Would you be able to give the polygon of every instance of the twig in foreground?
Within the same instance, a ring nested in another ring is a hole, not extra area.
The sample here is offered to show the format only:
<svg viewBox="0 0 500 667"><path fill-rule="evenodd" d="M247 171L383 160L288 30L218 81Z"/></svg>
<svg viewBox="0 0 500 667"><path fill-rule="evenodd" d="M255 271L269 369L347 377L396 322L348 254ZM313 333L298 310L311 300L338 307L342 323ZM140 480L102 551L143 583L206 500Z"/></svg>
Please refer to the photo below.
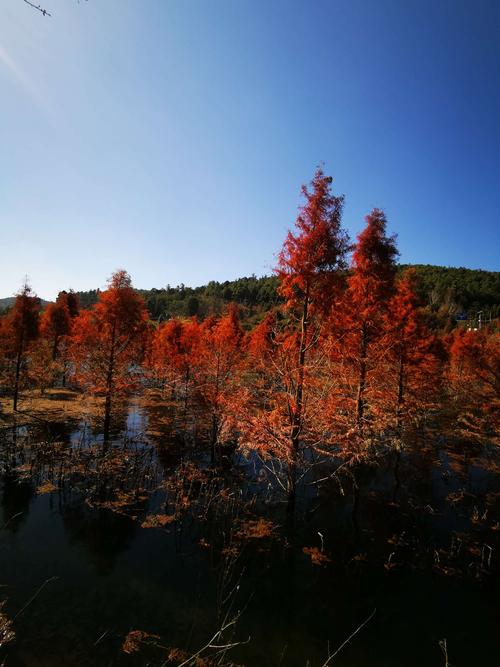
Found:
<svg viewBox="0 0 500 667"><path fill-rule="evenodd" d="M372 619L376 612L376 607L369 616L339 647L323 664L322 667L327 667L333 659L356 634Z"/></svg>

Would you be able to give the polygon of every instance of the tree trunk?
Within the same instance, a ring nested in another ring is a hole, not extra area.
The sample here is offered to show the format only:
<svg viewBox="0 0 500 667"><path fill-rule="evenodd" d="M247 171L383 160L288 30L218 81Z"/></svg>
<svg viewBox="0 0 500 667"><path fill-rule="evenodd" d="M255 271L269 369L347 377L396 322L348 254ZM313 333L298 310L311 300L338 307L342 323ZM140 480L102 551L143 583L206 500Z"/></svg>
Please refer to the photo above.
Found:
<svg viewBox="0 0 500 667"><path fill-rule="evenodd" d="M189 386L190 372L188 367L185 372L184 383L184 415L186 415L188 406L188 388Z"/></svg>
<svg viewBox="0 0 500 667"><path fill-rule="evenodd" d="M304 374L307 345L308 325L309 291L307 287L304 299L301 323L301 333L299 349L298 366L298 376L295 394L295 402L291 434L292 452L295 459L298 450L299 440L302 423L303 397Z"/></svg>
<svg viewBox="0 0 500 667"><path fill-rule="evenodd" d="M113 382L115 355L116 322L114 321L112 331L111 344L106 381L105 413L104 424L104 441L108 443L109 439L111 416Z"/></svg>
<svg viewBox="0 0 500 667"><path fill-rule="evenodd" d="M16 369L14 389L13 406L14 411L17 411L18 400L19 388L20 372L22 357L23 342L22 340L19 346L16 363Z"/></svg>
<svg viewBox="0 0 500 667"><path fill-rule="evenodd" d="M296 492L296 467L297 469L296 457L289 463L288 468L288 485L287 514L287 523L288 527L293 526L295 512Z"/></svg>
<svg viewBox="0 0 500 667"><path fill-rule="evenodd" d="M361 332L360 351L360 361L358 385L357 396L356 419L357 426L361 431L364 414L365 404L366 373L367 347L367 335L366 324L363 323Z"/></svg>
<svg viewBox="0 0 500 667"><path fill-rule="evenodd" d="M352 489L353 499L351 511L351 520L353 528L356 541L357 541L359 534L359 523L360 495L360 487L353 473L352 478L352 482L353 484Z"/></svg>
<svg viewBox="0 0 500 667"><path fill-rule="evenodd" d="M301 321L301 332L299 348L298 365L298 373L297 384L295 394L295 401L291 433L291 458L288 468L288 485L289 503L288 512L293 514L295 505L296 481L296 473L299 444L302 427L303 396L304 390L304 377L306 353L307 349L309 296L309 289L307 286L304 298Z"/></svg>
<svg viewBox="0 0 500 667"><path fill-rule="evenodd" d="M211 437L211 464L214 465L216 461L216 447L218 436L218 422L217 417L215 412L212 413Z"/></svg>
<svg viewBox="0 0 500 667"><path fill-rule="evenodd" d="M19 388L20 372L23 352L25 341L25 325L26 307L26 303L23 299L22 314L22 323L21 336L19 342L16 364L15 384L14 388L13 407L14 411L17 411L18 398L19 392Z"/></svg>
<svg viewBox="0 0 500 667"><path fill-rule="evenodd" d="M57 357L58 345L59 340L59 336L57 334L54 338L52 353L52 360L55 361Z"/></svg>
<svg viewBox="0 0 500 667"><path fill-rule="evenodd" d="M216 449L218 437L219 424L216 410L219 403L220 379L220 357L218 354L217 359L215 386L215 394L212 409L211 445L211 464L214 465L216 461Z"/></svg>
<svg viewBox="0 0 500 667"><path fill-rule="evenodd" d="M402 353L399 359L398 386L397 409L396 408L397 426L399 430L402 428L402 414L404 399L404 361Z"/></svg>
<svg viewBox="0 0 500 667"><path fill-rule="evenodd" d="M393 469L394 482L394 486L392 500L396 504L401 484L401 482L399 473L399 469L401 457L401 450L399 445L397 448L395 454Z"/></svg>

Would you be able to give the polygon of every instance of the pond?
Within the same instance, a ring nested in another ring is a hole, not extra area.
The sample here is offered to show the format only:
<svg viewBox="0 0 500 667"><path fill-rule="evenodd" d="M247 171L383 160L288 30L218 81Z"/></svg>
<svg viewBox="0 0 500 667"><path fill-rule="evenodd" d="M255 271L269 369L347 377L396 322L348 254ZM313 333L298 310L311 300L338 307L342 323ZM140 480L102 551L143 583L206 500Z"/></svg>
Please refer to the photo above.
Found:
<svg viewBox="0 0 500 667"><path fill-rule="evenodd" d="M199 654L199 665L215 664L364 667L445 666L445 645L452 666L490 665L500 650L498 627L499 476L498 455L486 446L458 442L440 435L413 434L400 450L386 453L374 464L358 466L355 486L350 476L330 476L328 465L313 467L300 481L293 515L272 475L261 462L226 449L215 468L211 468L203 438L183 437L160 421L160 415L134 398L122 418L123 427L108 445L88 421L4 429L0 437L0 598L6 618L11 620L15 638L0 649L6 667L64 665L180 665L208 644L232 646L225 653L209 647Z"/></svg>

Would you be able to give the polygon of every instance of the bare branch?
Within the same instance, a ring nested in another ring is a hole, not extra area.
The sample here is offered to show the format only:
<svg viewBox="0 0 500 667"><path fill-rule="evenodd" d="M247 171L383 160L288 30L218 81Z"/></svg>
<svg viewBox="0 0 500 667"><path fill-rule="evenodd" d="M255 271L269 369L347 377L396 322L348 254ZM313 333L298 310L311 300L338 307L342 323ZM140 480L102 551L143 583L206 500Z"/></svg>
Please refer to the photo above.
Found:
<svg viewBox="0 0 500 667"><path fill-rule="evenodd" d="M333 654L328 657L328 658L324 663L322 667L326 667L330 664L332 660L364 626L372 619L376 612L376 607L366 620L345 640Z"/></svg>
<svg viewBox="0 0 500 667"><path fill-rule="evenodd" d="M40 12L45 16L47 16L51 17L51 15L47 10L43 8L39 5L36 5L28 0L24 0L25 3L29 5L33 8Z"/></svg>

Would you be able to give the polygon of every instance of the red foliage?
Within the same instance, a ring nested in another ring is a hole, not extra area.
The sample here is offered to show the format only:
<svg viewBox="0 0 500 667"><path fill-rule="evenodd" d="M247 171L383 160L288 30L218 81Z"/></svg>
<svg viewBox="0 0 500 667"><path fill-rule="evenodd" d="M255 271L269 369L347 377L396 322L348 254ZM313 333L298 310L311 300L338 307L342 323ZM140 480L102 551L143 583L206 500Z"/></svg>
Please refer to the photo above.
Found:
<svg viewBox="0 0 500 667"><path fill-rule="evenodd" d="M337 379L330 396L329 414L333 425L339 427L348 437L355 426L360 435L369 424L373 427L374 411L369 409L374 403L376 392L376 376L381 357L385 315L394 286L397 251L394 237L386 236L386 219L382 211L375 209L366 218L366 227L358 236L352 260L352 273L348 279L348 287L342 299L332 311L331 322L331 333L328 344L332 370Z"/></svg>
<svg viewBox="0 0 500 667"><path fill-rule="evenodd" d="M485 432L496 438L500 429L500 333L489 329L466 331L460 328L454 334L450 348L450 359L449 378L452 392L457 402L460 423L463 430L468 434L480 434Z"/></svg>
<svg viewBox="0 0 500 667"><path fill-rule="evenodd" d="M234 398L233 409L238 415L241 446L245 449L256 449L264 458L275 457L288 463L288 490L293 498L295 483L295 468L301 440L311 441L320 401L313 399L312 390L317 384L318 347L324 317L339 294L344 283L345 260L349 245L347 234L341 227L343 198L332 195L330 188L332 179L318 169L309 189L304 186L302 192L306 200L297 217L295 232L289 231L279 256L276 271L280 282L279 291L285 299L285 314L279 327L275 316L268 315L249 339L250 383Z"/></svg>
<svg viewBox="0 0 500 667"><path fill-rule="evenodd" d="M170 384L173 392L179 387L183 388L184 394L185 408L187 405L189 386L193 378L193 374L199 355L201 329L198 321L194 318L190 320L172 319L160 325L153 333L148 365L158 378Z"/></svg>
<svg viewBox="0 0 500 667"><path fill-rule="evenodd" d="M130 276L124 270L118 270L110 279L108 289L100 293L98 303L90 310L81 311L74 321L71 339L71 357L74 364L74 376L88 391L105 393L106 398L105 419L105 431L109 429L109 424L112 396L117 392L122 392L134 386L137 379L133 369L141 362L144 347L144 339L147 327L148 317L143 298L132 288Z"/></svg>
<svg viewBox="0 0 500 667"><path fill-rule="evenodd" d="M268 312L260 323L256 325L248 337L248 345L247 347L250 360L250 363L259 362L273 353L275 345L276 314L272 312Z"/></svg>
<svg viewBox="0 0 500 667"><path fill-rule="evenodd" d="M49 303L42 314L40 327L42 336L52 342L52 359L55 360L58 353L58 346L61 339L70 333L71 323L71 317L65 293L61 292L55 303Z"/></svg>
<svg viewBox="0 0 500 667"><path fill-rule="evenodd" d="M13 399L14 411L17 407L21 377L28 364L26 353L32 342L39 336L39 320L40 300L32 291L31 287L26 283L17 295L13 307L3 319L1 331L3 354L5 361L3 371L6 383L13 388Z"/></svg>
<svg viewBox="0 0 500 667"><path fill-rule="evenodd" d="M212 459L215 459L217 443L221 434L224 413L223 407L236 381L236 374L242 359L244 335L239 320L238 309L235 304L230 304L227 314L219 318L208 318L201 326L201 334L197 367L197 390L199 395L211 414L211 438Z"/></svg>
<svg viewBox="0 0 500 667"><path fill-rule="evenodd" d="M328 308L335 291L341 284L342 272L346 267L345 258L350 246L347 234L341 227L341 218L344 198L332 195L330 189L332 178L325 175L319 167L311 184L311 191L304 185L302 191L307 203L300 209L296 224L296 233L289 231L278 257L278 264L275 271L280 281L279 291L285 299L288 308L302 308L305 298L310 309L324 311Z"/></svg>
<svg viewBox="0 0 500 667"><path fill-rule="evenodd" d="M442 367L445 356L444 349L436 337L427 330L419 306L416 292L417 282L416 272L412 269L407 271L396 284L396 291L389 303L385 316L385 364L379 368L380 402L384 409L387 422L394 416L399 427L403 425L405 418L420 415L434 405L441 389Z"/></svg>

